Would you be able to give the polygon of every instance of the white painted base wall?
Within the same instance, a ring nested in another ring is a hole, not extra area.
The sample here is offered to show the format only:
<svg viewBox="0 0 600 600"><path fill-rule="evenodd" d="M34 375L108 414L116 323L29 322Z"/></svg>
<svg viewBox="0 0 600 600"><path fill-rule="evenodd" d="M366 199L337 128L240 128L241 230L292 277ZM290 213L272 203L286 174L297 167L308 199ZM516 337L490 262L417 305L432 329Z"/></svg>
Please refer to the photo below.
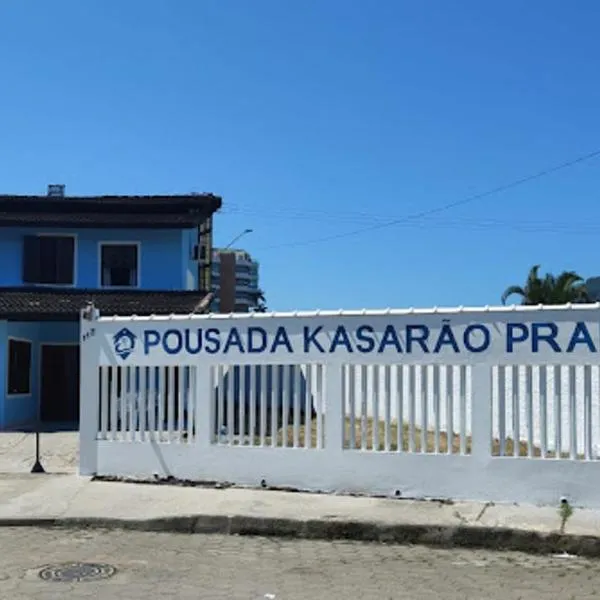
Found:
<svg viewBox="0 0 600 600"><path fill-rule="evenodd" d="M269 486L284 486L311 491L395 496L397 489L403 498L426 498L485 501L547 505L557 505L563 495L575 504L592 508L600 508L598 489L600 463L500 457L482 463L472 456L411 455L392 453L351 451L335 452L286 448L202 447L192 444L129 443L98 442L98 475L151 478L171 476L183 480L229 482L258 488L264 479Z"/></svg>

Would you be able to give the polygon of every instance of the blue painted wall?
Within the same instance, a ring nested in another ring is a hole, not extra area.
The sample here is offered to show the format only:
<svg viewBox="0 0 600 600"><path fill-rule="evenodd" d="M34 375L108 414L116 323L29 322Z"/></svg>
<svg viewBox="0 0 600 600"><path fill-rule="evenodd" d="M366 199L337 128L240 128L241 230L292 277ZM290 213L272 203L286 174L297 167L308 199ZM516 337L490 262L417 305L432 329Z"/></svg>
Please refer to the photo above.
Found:
<svg viewBox="0 0 600 600"><path fill-rule="evenodd" d="M50 343L79 343L79 323L46 322L42 323L29 323L0 321L0 429L6 429L34 421L37 417L40 397L40 368L41 344ZM8 340L11 337L32 341L31 382L31 393L26 396L7 396L8 375L7 371L8 361Z"/></svg>
<svg viewBox="0 0 600 600"><path fill-rule="evenodd" d="M2 268L0 272L0 286L23 286L22 274L23 235L40 233L63 233L76 235L76 267L75 288L99 288L99 241L141 242L140 264L141 268L140 287L149 290L170 290L193 289L197 288L197 264L191 260L193 246L196 242L197 236L196 230L162 229L158 230L134 229L113 230L107 229L96 229L0 228L0 256L2 256Z"/></svg>

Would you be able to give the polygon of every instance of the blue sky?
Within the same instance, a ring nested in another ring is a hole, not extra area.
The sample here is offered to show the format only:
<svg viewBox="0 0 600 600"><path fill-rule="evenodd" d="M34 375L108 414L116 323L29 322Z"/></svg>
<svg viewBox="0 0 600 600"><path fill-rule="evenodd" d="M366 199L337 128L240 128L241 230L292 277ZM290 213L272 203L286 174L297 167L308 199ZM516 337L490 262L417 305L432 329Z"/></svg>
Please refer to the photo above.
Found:
<svg viewBox="0 0 600 600"><path fill-rule="evenodd" d="M65 183L69 194L214 192L224 197L224 209L215 219L217 244L225 244L246 227L255 230L242 244L258 258L269 307L278 310L497 304L506 285L521 282L534 262L551 271L574 269L587 276L600 274L600 157L510 190L428 217L340 238L307 243L446 205L600 149L600 4L595 0L506 0L502 2L367 0L54 0L50 2L6 0L0 4L0 140L0 191L4 193L44 193L47 182Z"/></svg>

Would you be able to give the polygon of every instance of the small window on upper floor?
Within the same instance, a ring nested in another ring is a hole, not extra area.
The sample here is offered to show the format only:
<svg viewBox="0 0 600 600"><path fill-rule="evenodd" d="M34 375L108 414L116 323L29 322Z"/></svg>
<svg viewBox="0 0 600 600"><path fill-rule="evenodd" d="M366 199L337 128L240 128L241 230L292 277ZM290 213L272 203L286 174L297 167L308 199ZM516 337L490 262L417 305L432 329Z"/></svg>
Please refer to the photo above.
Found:
<svg viewBox="0 0 600 600"><path fill-rule="evenodd" d="M101 244L100 258L101 282L101 287L139 287L139 249L138 244L128 243L123 243L115 244L111 243Z"/></svg>
<svg viewBox="0 0 600 600"><path fill-rule="evenodd" d="M28 395L31 391L31 342L25 340L9 339L8 344L8 366L7 389L8 395Z"/></svg>
<svg viewBox="0 0 600 600"><path fill-rule="evenodd" d="M45 235L25 235L24 239L23 254L23 282L30 284L65 285L74 285L75 236Z"/></svg>

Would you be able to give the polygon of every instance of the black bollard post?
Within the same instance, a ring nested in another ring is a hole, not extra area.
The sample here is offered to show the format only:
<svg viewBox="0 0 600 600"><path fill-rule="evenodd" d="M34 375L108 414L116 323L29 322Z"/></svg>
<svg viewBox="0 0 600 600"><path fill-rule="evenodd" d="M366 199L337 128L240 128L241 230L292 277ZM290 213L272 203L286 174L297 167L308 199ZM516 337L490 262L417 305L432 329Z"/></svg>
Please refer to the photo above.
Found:
<svg viewBox="0 0 600 600"><path fill-rule="evenodd" d="M40 474L46 472L40 460L40 438L39 425L37 425L35 435L35 447L36 445L35 452L36 458L35 463L31 469L31 473Z"/></svg>

